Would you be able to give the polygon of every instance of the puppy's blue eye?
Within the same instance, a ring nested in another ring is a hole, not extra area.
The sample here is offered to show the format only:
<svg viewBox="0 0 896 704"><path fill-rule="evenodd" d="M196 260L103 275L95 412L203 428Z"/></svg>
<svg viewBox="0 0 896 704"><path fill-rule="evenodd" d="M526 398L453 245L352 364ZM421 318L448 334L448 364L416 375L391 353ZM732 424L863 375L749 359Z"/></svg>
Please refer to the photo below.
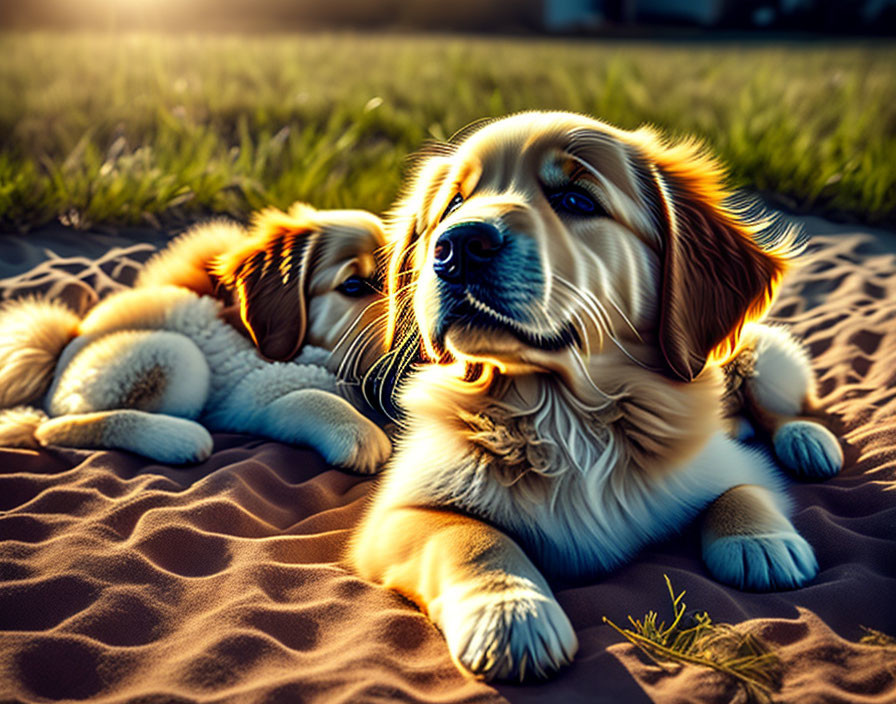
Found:
<svg viewBox="0 0 896 704"><path fill-rule="evenodd" d="M359 276L351 275L335 289L347 297L361 297L373 292L373 288L369 281Z"/></svg>
<svg viewBox="0 0 896 704"><path fill-rule="evenodd" d="M452 198L442 216L441 220L443 220L449 215L457 209L464 201L463 196L459 193Z"/></svg>
<svg viewBox="0 0 896 704"><path fill-rule="evenodd" d="M594 216L606 214L593 196L580 189L572 188L565 188L546 194L552 207L556 212L582 216Z"/></svg>

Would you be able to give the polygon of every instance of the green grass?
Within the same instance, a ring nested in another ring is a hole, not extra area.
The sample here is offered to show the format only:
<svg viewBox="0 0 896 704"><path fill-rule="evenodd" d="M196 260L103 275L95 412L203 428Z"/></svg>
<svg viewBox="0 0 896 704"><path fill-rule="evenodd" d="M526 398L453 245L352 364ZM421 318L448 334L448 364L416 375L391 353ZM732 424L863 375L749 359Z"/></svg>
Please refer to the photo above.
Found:
<svg viewBox="0 0 896 704"><path fill-rule="evenodd" d="M214 212L242 217L255 208L305 199L322 207L355 206L382 212L395 197L407 156L429 138L445 138L472 120L535 107L587 112L628 129L648 121L673 134L693 133L703 138L730 165L735 184L780 195L805 210L844 214L872 223L896 220L896 49L884 45L784 46L697 45L402 36L307 35L202 37L0 34L0 227L27 228L58 218L75 225L160 223L188 220Z"/></svg>

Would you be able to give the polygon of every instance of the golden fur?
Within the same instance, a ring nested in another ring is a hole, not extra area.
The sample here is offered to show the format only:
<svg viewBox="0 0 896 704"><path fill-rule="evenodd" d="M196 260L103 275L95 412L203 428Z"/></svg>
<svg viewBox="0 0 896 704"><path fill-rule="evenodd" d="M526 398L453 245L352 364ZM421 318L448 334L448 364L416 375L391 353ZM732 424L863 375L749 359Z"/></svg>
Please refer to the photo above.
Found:
<svg viewBox="0 0 896 704"><path fill-rule="evenodd" d="M465 669L485 678L541 677L569 661L576 649L576 636L542 576L597 576L628 560L643 545L680 529L717 498L739 485L754 485L743 500L727 500L712 514L717 518L735 509L742 532L706 531L703 552L709 568L722 580L757 590L799 586L817 570L810 547L791 527L777 477L768 461L738 445L723 432L724 363L736 354L744 325L762 316L798 247L795 234L785 229L775 241L762 235L769 224L732 208L721 168L692 142L669 146L653 130L623 131L583 116L564 113L523 113L466 132L452 144L426 152L390 224L390 302L388 336L393 351L373 370L374 393L387 400L391 392L384 380L399 379L394 395L405 414L405 431L349 552L355 570L415 600L444 632L453 658ZM762 380L765 385L805 360L784 350ZM798 406L811 394L810 372L804 385L788 390ZM750 564L750 554L771 555L772 568ZM795 443L815 439L815 430L790 437ZM417 348L424 364L411 368Z"/></svg>

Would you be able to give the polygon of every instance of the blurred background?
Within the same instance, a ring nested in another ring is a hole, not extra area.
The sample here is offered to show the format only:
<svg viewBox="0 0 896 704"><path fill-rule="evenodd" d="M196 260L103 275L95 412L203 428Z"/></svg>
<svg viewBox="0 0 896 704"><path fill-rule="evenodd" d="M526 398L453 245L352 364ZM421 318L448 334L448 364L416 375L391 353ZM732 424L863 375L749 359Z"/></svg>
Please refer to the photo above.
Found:
<svg viewBox="0 0 896 704"><path fill-rule="evenodd" d="M896 23L896 0L489 0L456 0L451 3L435 0L252 0L5 0L0 6L0 21L10 28L110 29L145 29L173 31L262 31L319 28L355 28L491 32L664 33L672 27L733 30L884 34L892 34Z"/></svg>
<svg viewBox="0 0 896 704"><path fill-rule="evenodd" d="M896 225L896 0L456 0L450 4L433 0L2 0L0 12L0 230L24 231L48 224L113 229L130 224L172 229L214 213L245 219L253 209L305 199L321 207L364 207L382 213L396 197L409 155L427 140L443 140L473 120L531 108L581 111L628 129L650 122L672 137L697 135L730 166L732 182L784 209L873 224Z"/></svg>

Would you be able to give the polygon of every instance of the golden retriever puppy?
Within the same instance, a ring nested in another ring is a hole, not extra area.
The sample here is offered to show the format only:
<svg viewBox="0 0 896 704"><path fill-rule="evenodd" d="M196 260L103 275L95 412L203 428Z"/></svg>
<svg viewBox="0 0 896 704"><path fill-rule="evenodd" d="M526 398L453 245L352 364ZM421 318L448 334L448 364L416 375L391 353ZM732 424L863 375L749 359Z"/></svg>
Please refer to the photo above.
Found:
<svg viewBox="0 0 896 704"><path fill-rule="evenodd" d="M406 427L350 548L350 561L359 574L398 591L418 604L442 631L455 662L485 679L543 676L570 661L577 648L576 632L552 594L546 577L593 577L618 567L645 545L674 533L704 512L703 553L708 570L727 584L760 590L800 587L818 572L813 550L790 523L782 479L767 457L740 444L726 433L721 402L726 389L722 366L747 338L755 359L743 376L745 400L775 414L776 446L784 464L807 476L828 476L841 468L839 443L822 425L797 418L811 409L813 379L806 355L784 331L757 325L799 245L789 230L773 240L762 235L762 224L728 207L720 168L690 143L668 145L649 129L627 132L581 115L537 112L514 115L470 130L452 144L424 154L390 228L390 353L372 373L375 389L388 401L390 380L395 380ZM424 361L410 375L420 346Z"/></svg>
<svg viewBox="0 0 896 704"><path fill-rule="evenodd" d="M18 446L55 445L127 449L165 463L202 461L213 449L208 429L255 433L286 442L313 446L332 464L372 473L392 451L384 433L341 395L346 389L334 372L358 325L374 314L379 294L376 254L385 242L381 222L364 211L319 211L298 203L287 213L269 209L256 217L251 231L223 222L200 225L177 240L149 262L134 288L105 298L81 320L56 302L40 300L13 301L0 312L4 343L0 351L0 407L43 401L44 411L22 406L0 414L0 441ZM367 339L368 356L358 363L369 364L378 345Z"/></svg>

